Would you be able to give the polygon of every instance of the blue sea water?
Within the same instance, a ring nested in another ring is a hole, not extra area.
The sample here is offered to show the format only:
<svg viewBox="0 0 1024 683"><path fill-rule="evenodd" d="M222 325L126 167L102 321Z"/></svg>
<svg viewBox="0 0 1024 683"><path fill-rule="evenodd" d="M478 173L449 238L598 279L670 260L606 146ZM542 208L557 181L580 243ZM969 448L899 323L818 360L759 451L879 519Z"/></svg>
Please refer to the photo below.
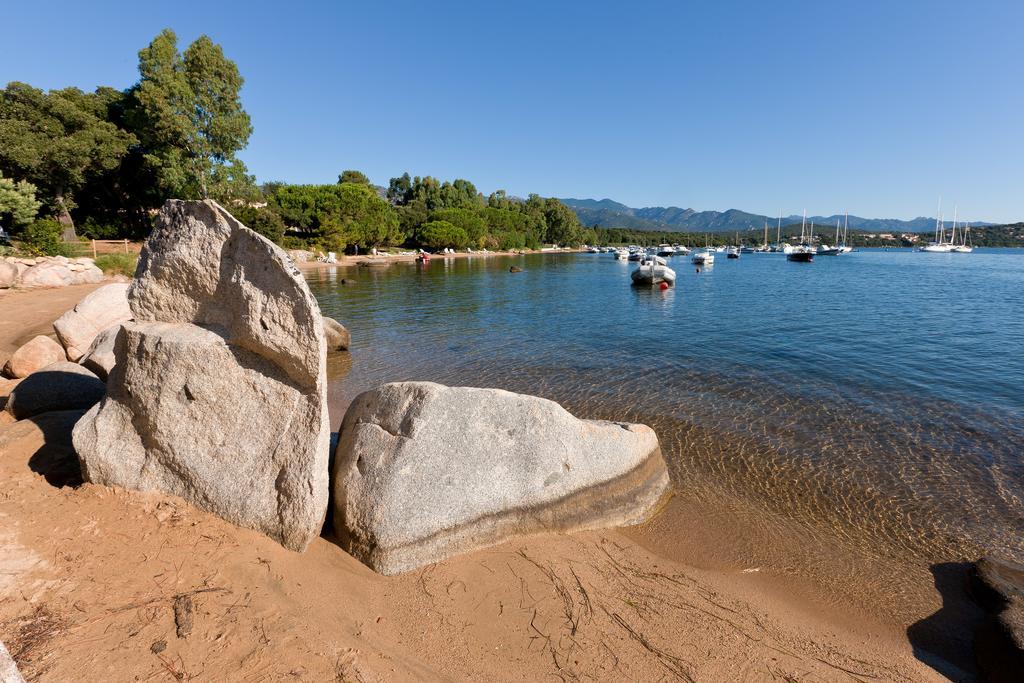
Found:
<svg viewBox="0 0 1024 683"><path fill-rule="evenodd" d="M743 500L756 518L785 520L819 538L877 556L902 556L923 564L967 559L993 552L1024 562L1024 251L990 249L968 254L925 254L902 250L864 250L803 265L772 254L747 254L698 272L686 257L673 257L678 283L666 291L630 287L629 272L636 264L615 261L610 254L558 254L433 260L430 264L328 269L308 276L324 312L342 321L353 334L352 354L332 361L331 405L339 409L361 391L387 381L416 380L504 388L553 398L581 417L642 421L656 428L679 491L712 507L720 500Z"/></svg>

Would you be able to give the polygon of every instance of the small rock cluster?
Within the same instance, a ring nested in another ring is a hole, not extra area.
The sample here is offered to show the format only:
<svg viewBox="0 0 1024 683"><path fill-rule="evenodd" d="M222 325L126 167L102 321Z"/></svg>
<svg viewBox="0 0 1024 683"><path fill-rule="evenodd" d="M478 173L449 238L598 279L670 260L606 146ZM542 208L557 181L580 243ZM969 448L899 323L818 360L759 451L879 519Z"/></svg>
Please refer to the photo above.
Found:
<svg viewBox="0 0 1024 683"><path fill-rule="evenodd" d="M96 290L54 324L57 341L44 336L31 340L8 360L7 410L18 419L57 409L90 408L74 427L73 440L85 482L174 494L235 524L260 531L290 549L302 551L324 528L331 491L334 532L342 547L376 571L392 575L524 534L640 523L652 513L670 484L655 432L643 425L577 419L553 401L494 389L451 387L419 381L388 384L356 397L344 419L332 459L326 396L326 354L350 346L350 334L339 322L323 317L301 274L282 250L242 225L214 201L168 201L140 257L140 265L131 286L112 284Z"/></svg>
<svg viewBox="0 0 1024 683"><path fill-rule="evenodd" d="M44 335L36 336L17 349L3 366L0 382L0 406L16 419L24 419L45 412L56 410L88 409L102 398L105 392L104 381L113 360L104 355L104 344L131 315L125 296L127 285L114 283L96 289L54 323L54 338Z"/></svg>
<svg viewBox="0 0 1024 683"><path fill-rule="evenodd" d="M103 273L95 264L91 258L69 258L62 256L29 258L7 257L0 259L0 289L18 287L27 289L32 288L49 288L80 284L94 284L104 281Z"/></svg>

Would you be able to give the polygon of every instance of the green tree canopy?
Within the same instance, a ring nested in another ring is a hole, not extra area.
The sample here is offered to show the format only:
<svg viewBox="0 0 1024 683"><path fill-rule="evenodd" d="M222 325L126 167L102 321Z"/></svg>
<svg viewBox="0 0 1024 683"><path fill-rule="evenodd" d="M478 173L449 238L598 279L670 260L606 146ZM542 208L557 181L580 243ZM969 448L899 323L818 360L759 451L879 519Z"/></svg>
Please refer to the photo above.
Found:
<svg viewBox="0 0 1024 683"><path fill-rule="evenodd" d="M37 188L38 196L50 212L57 216L65 229L65 240L75 237L70 211L75 205L74 196L90 176L115 168L135 141L134 136L106 120L106 103L98 94L85 93L75 88L45 92L23 83L11 82L0 94L0 171L12 179L29 181Z"/></svg>
<svg viewBox="0 0 1024 683"><path fill-rule="evenodd" d="M251 195L254 183L236 153L245 147L252 130L250 118L242 107L239 94L244 81L235 63L225 57L221 48L205 35L199 37L181 54L173 31L165 29L150 44L139 52L140 82L130 91L135 104L128 116L130 124L138 133L144 158L156 177L162 197L200 198Z"/></svg>
<svg viewBox="0 0 1024 683"><path fill-rule="evenodd" d="M460 228L466 233L469 246L480 248L485 246L485 240L488 231L488 227L480 209L458 208L447 208L430 212L429 221L444 221L452 224Z"/></svg>
<svg viewBox="0 0 1024 683"><path fill-rule="evenodd" d="M449 247L458 249L466 247L469 237L463 229L446 221L430 221L420 227L417 237L419 243L432 249L440 249Z"/></svg>
<svg viewBox="0 0 1024 683"><path fill-rule="evenodd" d="M351 183L369 186L373 186L368 177L363 173L357 170L344 170L339 176L338 183Z"/></svg>
<svg viewBox="0 0 1024 683"><path fill-rule="evenodd" d="M37 214L41 204L35 197L35 186L24 180L16 182L9 178L4 178L0 173L0 227L20 227L31 223Z"/></svg>
<svg viewBox="0 0 1024 683"><path fill-rule="evenodd" d="M269 198L271 205L280 213L286 224L299 228L330 250L340 251L351 245L366 247L400 243L404 238L396 211L369 186L351 183L330 185L284 185L276 188Z"/></svg>

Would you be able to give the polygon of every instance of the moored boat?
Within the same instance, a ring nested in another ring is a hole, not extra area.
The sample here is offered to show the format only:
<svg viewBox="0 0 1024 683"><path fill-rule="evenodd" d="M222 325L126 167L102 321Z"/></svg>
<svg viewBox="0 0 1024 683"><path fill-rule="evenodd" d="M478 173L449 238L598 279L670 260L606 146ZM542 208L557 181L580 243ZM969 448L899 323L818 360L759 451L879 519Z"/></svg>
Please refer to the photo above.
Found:
<svg viewBox="0 0 1024 683"><path fill-rule="evenodd" d="M786 253L787 260L798 262L812 262L815 252L809 247L802 245L794 247Z"/></svg>
<svg viewBox="0 0 1024 683"><path fill-rule="evenodd" d="M715 250L709 247L693 253L691 260L693 264L700 265L713 265L715 257Z"/></svg>
<svg viewBox="0 0 1024 683"><path fill-rule="evenodd" d="M663 282L670 284L674 283L676 279L676 272L656 259L647 259L642 261L638 268L631 273L631 279L633 284L643 286L647 286L659 284Z"/></svg>

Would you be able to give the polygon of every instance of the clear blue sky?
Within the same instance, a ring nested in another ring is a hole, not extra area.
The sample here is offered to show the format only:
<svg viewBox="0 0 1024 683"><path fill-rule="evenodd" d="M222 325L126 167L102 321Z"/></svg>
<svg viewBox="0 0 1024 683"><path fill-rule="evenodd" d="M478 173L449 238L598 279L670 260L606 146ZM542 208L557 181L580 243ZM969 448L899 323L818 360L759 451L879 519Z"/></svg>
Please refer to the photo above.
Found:
<svg viewBox="0 0 1024 683"><path fill-rule="evenodd" d="M933 1L608 3L598 2L207 2L9 2L0 29L0 81L23 80L39 87L130 86L136 79L136 52L165 26L175 30L183 46L204 32L221 44L247 79L242 98L256 129L242 157L260 181L333 182L342 168L361 169L380 185L399 173L469 178L483 191L616 199L632 206L675 205L706 209L826 214L845 210L862 216L907 218L934 214L938 195L972 220L1024 220L1024 55L1020 48L1024 2Z"/></svg>

